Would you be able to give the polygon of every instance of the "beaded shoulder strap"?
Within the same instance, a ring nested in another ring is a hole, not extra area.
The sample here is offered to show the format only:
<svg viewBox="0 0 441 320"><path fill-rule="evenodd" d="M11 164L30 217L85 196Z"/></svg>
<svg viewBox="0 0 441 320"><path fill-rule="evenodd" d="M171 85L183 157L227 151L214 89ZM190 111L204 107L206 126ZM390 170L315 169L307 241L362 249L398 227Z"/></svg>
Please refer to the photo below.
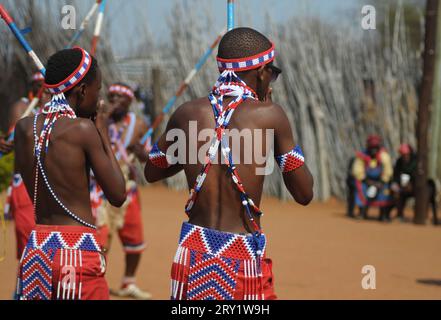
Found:
<svg viewBox="0 0 441 320"><path fill-rule="evenodd" d="M194 186L190 191L190 196L185 208L187 215L194 205L210 168L216 156L220 145L224 163L227 165L233 181L237 189L240 193L241 200L248 217L256 233L260 234L262 230L255 221L251 211L252 210L259 216L263 215L261 211L254 203L245 190L233 161L231 150L229 146L228 136L225 133L234 112L241 103L250 98L256 100L256 93L250 88L231 70L225 70L221 75L214 87L212 93L208 96L212 106L216 122L216 126L213 138L205 159L205 162L197 178ZM234 98L224 109L223 100L226 95Z"/></svg>

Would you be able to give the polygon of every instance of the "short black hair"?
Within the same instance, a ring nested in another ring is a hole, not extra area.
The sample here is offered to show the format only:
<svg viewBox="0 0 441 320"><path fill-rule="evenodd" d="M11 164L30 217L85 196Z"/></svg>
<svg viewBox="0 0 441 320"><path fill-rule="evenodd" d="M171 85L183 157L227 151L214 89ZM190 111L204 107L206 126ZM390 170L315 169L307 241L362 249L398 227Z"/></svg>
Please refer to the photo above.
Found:
<svg viewBox="0 0 441 320"><path fill-rule="evenodd" d="M261 53L270 49L272 45L271 41L265 36L259 32L253 29L249 28L235 28L224 35L220 42L218 50L218 57L225 59L232 59L253 56L257 54Z"/></svg>
<svg viewBox="0 0 441 320"><path fill-rule="evenodd" d="M56 84L64 80L77 69L81 62L82 58L82 52L77 49L66 49L59 51L51 56L48 61L46 70L45 83L48 84ZM90 84L95 80L97 74L98 64L97 60L91 55L91 59L92 59L90 68L86 76L77 84L79 85L83 83ZM66 97L69 95L72 89L64 93Z"/></svg>

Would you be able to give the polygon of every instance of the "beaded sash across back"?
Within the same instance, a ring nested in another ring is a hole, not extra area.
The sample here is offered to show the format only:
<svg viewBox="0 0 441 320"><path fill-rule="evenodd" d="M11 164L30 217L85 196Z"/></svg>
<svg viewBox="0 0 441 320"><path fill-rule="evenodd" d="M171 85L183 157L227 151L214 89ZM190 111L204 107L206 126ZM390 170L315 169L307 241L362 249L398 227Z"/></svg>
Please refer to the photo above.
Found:
<svg viewBox="0 0 441 320"><path fill-rule="evenodd" d="M205 159L205 162L197 178L194 186L190 191L190 196L185 208L188 215L195 202L218 151L220 146L225 165L227 165L233 181L237 189L240 193L241 200L247 215L255 231L257 236L261 233L261 229L255 221L251 210L259 216L263 215L261 211L254 203L245 190L238 174L236 166L234 165L231 150L229 146L229 139L225 132L236 109L240 104L248 99L257 99L256 93L239 78L234 71L229 70L225 70L216 83L209 98L215 116L216 126L213 138ZM233 100L226 106L224 106L224 97L233 97Z"/></svg>

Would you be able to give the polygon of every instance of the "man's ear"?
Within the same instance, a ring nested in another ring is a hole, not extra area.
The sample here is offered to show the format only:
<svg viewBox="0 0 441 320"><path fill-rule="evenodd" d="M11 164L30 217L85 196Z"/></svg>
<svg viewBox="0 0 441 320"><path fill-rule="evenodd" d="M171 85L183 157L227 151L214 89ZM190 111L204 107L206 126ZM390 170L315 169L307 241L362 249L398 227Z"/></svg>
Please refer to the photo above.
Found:
<svg viewBox="0 0 441 320"><path fill-rule="evenodd" d="M258 74L258 78L262 81L264 80L264 72L265 66L262 66L257 70Z"/></svg>
<svg viewBox="0 0 441 320"><path fill-rule="evenodd" d="M81 99L83 100L85 98L86 92L86 85L87 84L83 83L78 86L78 94L79 94Z"/></svg>

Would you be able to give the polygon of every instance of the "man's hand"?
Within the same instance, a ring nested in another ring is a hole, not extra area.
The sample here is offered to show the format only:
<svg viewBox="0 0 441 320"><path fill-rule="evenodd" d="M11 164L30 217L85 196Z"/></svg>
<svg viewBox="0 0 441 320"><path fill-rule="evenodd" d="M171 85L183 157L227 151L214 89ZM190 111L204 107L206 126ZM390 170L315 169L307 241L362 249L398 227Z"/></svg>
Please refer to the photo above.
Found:
<svg viewBox="0 0 441 320"><path fill-rule="evenodd" d="M7 154L13 151L14 146L13 141L10 142L6 141L5 137L4 135L0 135L0 152L4 154Z"/></svg>
<svg viewBox="0 0 441 320"><path fill-rule="evenodd" d="M98 102L97 109L97 111L95 116L94 119L95 124L98 130L102 130L107 131L107 130L109 123L109 119L114 110L116 106L112 104L106 104L103 99Z"/></svg>

